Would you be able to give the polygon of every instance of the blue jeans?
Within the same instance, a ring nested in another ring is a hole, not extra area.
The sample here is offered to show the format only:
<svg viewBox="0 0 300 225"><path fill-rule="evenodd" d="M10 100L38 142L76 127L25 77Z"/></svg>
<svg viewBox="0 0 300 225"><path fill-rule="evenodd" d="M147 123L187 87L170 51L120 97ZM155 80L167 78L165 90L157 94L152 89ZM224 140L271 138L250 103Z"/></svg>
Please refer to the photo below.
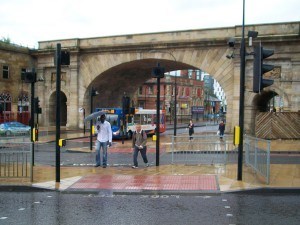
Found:
<svg viewBox="0 0 300 225"><path fill-rule="evenodd" d="M102 146L103 152L103 159L102 163L103 167L105 165L106 167L107 163L107 148L108 142L101 142L97 140L96 143L96 165L101 165L100 149Z"/></svg>
<svg viewBox="0 0 300 225"><path fill-rule="evenodd" d="M224 131L220 131L219 135L221 139L222 139L224 135Z"/></svg>
<svg viewBox="0 0 300 225"><path fill-rule="evenodd" d="M135 146L134 149L133 158L134 166L138 167L138 163L137 158L139 150L141 154L141 155L143 159L144 163L148 163L148 160L146 154L146 145L143 149L139 149L139 148Z"/></svg>

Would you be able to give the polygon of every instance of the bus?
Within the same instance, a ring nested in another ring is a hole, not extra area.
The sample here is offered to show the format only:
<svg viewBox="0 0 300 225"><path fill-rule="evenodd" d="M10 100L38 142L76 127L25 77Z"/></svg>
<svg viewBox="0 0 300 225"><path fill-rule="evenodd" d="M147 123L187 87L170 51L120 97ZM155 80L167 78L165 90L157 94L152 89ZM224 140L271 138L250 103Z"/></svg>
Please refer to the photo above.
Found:
<svg viewBox="0 0 300 225"><path fill-rule="evenodd" d="M135 129L134 125L136 124L140 124L142 128L147 134L148 135L153 135L155 134L156 124L156 115L157 111L154 109L136 109L133 118L133 122L131 125L129 122L128 126L129 130L135 131ZM166 123L165 110L160 110L160 130L159 128L160 133L162 133L166 131Z"/></svg>
<svg viewBox="0 0 300 225"><path fill-rule="evenodd" d="M156 124L156 109L135 109L135 114L124 115L124 122L123 119L123 112L122 108L96 108L95 111L101 111L105 112L107 121L110 122L112 129L113 139L120 139L124 137L130 139L132 138L132 135L135 130L135 124L140 124L142 128L149 136L155 134ZM160 133L166 132L166 125L165 110L160 110Z"/></svg>

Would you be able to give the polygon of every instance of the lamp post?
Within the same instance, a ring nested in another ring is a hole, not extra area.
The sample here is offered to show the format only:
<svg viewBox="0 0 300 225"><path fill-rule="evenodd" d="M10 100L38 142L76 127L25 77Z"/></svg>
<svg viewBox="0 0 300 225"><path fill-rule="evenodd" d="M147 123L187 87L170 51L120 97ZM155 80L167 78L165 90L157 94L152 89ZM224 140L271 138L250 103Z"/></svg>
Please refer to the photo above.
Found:
<svg viewBox="0 0 300 225"><path fill-rule="evenodd" d="M90 95L90 112L92 115L93 111L93 97L98 95L99 93L92 87L91 86ZM90 120L90 150L92 150L92 141L93 131L92 133L93 127L93 120Z"/></svg>

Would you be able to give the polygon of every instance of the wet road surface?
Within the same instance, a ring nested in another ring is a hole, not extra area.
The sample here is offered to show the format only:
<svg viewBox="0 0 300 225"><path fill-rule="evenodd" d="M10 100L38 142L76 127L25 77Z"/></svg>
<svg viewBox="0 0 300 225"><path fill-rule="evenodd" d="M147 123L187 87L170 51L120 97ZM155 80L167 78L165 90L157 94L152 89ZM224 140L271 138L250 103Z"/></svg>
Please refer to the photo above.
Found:
<svg viewBox="0 0 300 225"><path fill-rule="evenodd" d="M66 225L70 224L75 225L103 224L146 225L158 224L171 225L187 224L191 225L195 224L210 225L262 225L277 225L285 224L294 225L299 224L300 216L300 197L298 193L283 194L279 195L275 193L271 194L229 193L206 195L166 195L149 194L147 195L115 195L109 192L89 193L81 193L77 194L60 192L0 192L0 225L8 224L55 225Z"/></svg>

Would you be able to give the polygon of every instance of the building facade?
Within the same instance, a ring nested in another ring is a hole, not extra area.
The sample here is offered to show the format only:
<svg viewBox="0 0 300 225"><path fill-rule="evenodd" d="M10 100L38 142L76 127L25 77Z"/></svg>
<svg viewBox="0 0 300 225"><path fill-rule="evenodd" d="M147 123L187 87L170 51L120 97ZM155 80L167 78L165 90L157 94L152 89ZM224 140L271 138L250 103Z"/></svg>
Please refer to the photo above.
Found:
<svg viewBox="0 0 300 225"><path fill-rule="evenodd" d="M164 78L160 82L160 108L166 110L167 118L171 123L174 116L175 108L175 94L177 92L176 105L176 110L178 118L183 120L187 120L192 118L197 120L204 117L204 106L205 100L204 85L203 76L201 76L202 72L201 70L181 70L179 71L173 71L169 73L166 73ZM133 97L134 106L147 109L156 109L157 93L157 80L154 78L146 81L135 93ZM175 88L178 90L175 92Z"/></svg>
<svg viewBox="0 0 300 225"><path fill-rule="evenodd" d="M21 122L25 124L29 124L30 116L30 106L31 88L30 84L24 83L21 78L21 74L25 72L30 68L34 68L36 61L31 55L31 50L27 48L6 43L0 41L0 88L0 123L8 121L17 121Z"/></svg>

